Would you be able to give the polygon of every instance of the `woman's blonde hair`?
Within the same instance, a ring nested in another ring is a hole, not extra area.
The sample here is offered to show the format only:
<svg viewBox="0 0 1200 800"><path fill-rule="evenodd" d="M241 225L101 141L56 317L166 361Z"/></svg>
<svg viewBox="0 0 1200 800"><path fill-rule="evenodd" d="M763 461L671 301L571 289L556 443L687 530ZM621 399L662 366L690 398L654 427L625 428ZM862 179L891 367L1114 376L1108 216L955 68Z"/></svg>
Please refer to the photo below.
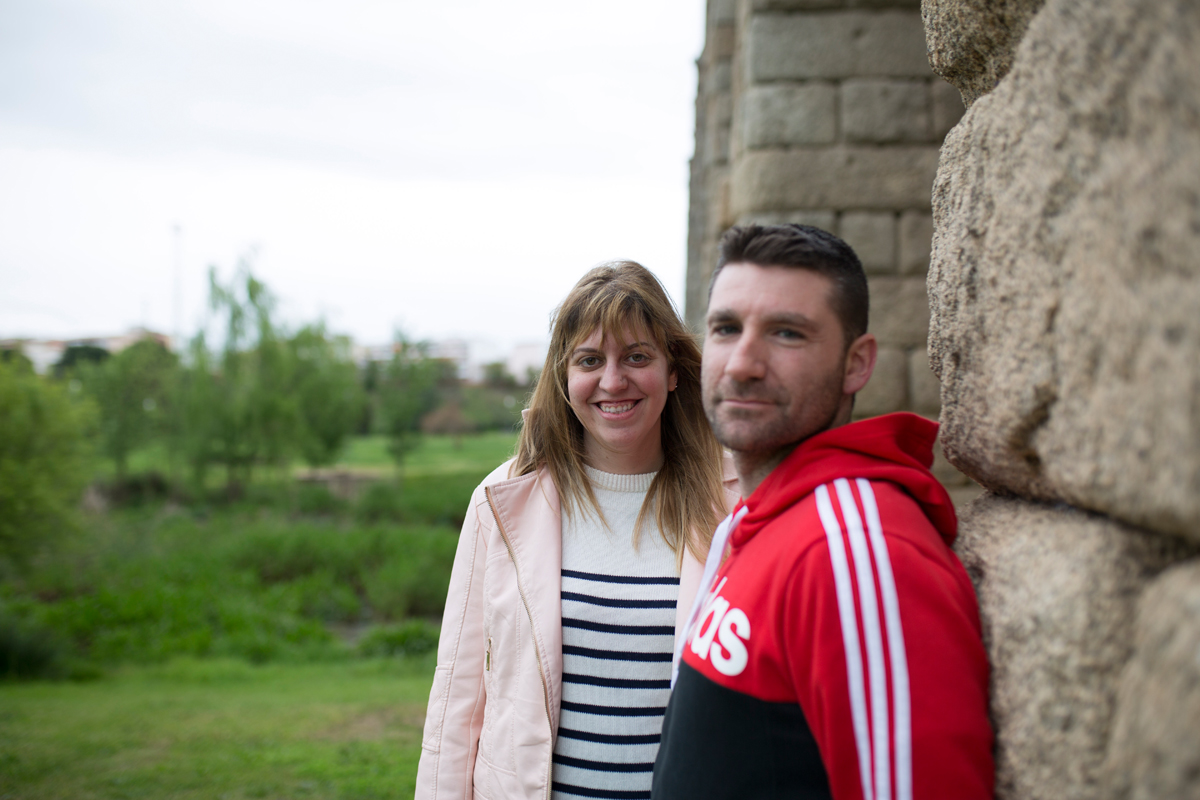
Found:
<svg viewBox="0 0 1200 800"><path fill-rule="evenodd" d="M552 477L564 508L571 514L576 506L599 511L594 494L584 471L584 428L569 405L567 381L569 358L578 345L600 327L604 337L622 337L627 328L650 334L677 377L677 387L669 393L660 423L664 461L650 487L638 517L633 536L635 544L644 519L652 512L662 535L681 560L685 545L702 561L724 506L722 451L709 426L701 404L701 353L693 334L685 327L661 284L651 272L636 262L618 261L592 268L575 286L555 313L549 350L526 414L511 475L520 476L544 467Z"/></svg>

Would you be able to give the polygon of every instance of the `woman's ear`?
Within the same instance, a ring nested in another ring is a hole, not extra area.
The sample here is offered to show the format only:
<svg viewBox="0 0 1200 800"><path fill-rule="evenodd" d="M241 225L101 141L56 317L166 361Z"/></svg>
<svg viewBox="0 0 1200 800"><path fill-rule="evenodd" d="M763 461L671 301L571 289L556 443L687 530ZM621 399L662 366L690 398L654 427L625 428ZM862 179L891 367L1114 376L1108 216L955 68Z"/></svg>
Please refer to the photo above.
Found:
<svg viewBox="0 0 1200 800"><path fill-rule="evenodd" d="M872 374L876 362L878 345L873 334L865 333L859 337L851 344L846 353L843 389L844 395L854 395L867 384Z"/></svg>
<svg viewBox="0 0 1200 800"><path fill-rule="evenodd" d="M668 376L668 391L674 391L677 387L678 383L678 379L677 374L673 369Z"/></svg>

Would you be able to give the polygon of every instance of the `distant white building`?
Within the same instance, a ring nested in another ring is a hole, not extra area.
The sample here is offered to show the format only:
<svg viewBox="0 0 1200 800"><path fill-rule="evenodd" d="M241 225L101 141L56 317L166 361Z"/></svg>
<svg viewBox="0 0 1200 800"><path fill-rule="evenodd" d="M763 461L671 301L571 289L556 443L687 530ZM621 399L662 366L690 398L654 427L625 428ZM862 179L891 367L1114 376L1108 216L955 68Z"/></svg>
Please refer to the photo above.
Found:
<svg viewBox="0 0 1200 800"><path fill-rule="evenodd" d="M118 353L133 344L146 339L155 340L170 350L175 350L174 343L169 336L138 326L120 334L64 339L16 339L0 340L0 350L18 350L30 360L36 372L44 375L56 364L60 362L66 350L74 346L92 346L101 348L113 354Z"/></svg>

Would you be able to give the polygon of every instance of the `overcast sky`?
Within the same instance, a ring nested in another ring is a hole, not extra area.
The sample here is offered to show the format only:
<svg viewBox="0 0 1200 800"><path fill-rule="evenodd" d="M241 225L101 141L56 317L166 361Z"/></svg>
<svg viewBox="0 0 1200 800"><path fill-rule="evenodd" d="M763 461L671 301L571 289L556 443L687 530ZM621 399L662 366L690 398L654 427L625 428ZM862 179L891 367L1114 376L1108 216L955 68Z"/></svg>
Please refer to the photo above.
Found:
<svg viewBox="0 0 1200 800"><path fill-rule="evenodd" d="M549 314L585 269L606 259L633 258L651 268L681 303L686 243L687 162L691 154L696 59L702 46L704 0L610 0L600 3L555 0L391 2L279 0L0 0L0 336L59 337L116 333L138 323L170 333L192 334L204 315L208 266L227 279L242 256L280 297L282 314L293 324L318 318L363 343L385 343L398 327L414 338L478 337L502 346L544 338ZM180 253L182 313L174 306L176 242Z"/></svg>

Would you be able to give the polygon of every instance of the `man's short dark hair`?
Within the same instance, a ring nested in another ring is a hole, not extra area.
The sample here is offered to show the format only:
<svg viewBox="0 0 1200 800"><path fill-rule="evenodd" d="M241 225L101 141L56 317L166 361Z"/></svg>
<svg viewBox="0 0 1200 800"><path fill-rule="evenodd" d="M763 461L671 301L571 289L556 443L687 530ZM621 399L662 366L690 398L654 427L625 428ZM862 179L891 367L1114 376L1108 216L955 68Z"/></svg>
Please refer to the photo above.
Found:
<svg viewBox="0 0 1200 800"><path fill-rule="evenodd" d="M808 269L827 277L832 282L831 305L841 324L846 347L868 330L869 295L866 277L859 258L843 240L824 230L810 226L798 224L763 226L753 224L730 228L720 239L718 261L709 286L709 300L720 270L728 263L749 263L760 266L778 266Z"/></svg>

